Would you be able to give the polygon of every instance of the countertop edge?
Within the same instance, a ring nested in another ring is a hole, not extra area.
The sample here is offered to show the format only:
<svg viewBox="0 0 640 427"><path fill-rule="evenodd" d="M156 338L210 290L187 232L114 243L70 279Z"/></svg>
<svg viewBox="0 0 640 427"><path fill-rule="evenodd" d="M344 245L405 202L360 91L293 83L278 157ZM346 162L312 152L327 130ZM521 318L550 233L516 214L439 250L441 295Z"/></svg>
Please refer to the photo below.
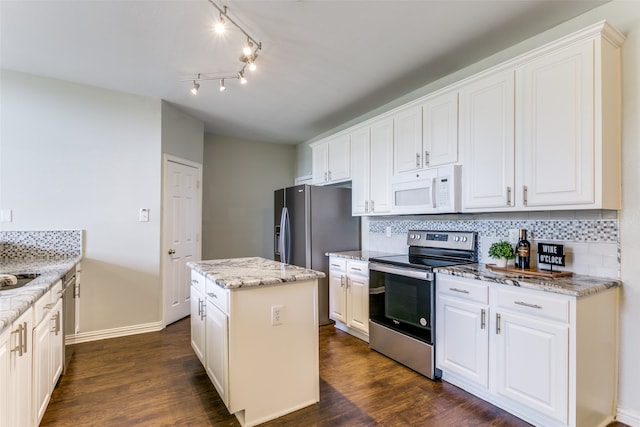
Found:
<svg viewBox="0 0 640 427"><path fill-rule="evenodd" d="M354 250L352 251L326 252L325 255L331 258L331 256L341 258L353 260L369 262L371 258L381 257L386 256L390 256L399 255L396 253L390 253L378 251L372 251Z"/></svg>

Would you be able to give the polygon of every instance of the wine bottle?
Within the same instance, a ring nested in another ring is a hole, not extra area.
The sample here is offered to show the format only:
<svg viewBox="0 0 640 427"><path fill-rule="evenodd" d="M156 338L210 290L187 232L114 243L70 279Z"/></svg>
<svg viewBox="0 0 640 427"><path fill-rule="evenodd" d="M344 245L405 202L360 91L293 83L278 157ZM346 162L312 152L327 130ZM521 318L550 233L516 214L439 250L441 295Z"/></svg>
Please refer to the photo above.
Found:
<svg viewBox="0 0 640 427"><path fill-rule="evenodd" d="M516 247L517 259L516 266L521 269L530 269L530 243L527 239L527 233L526 229L519 229L519 240Z"/></svg>

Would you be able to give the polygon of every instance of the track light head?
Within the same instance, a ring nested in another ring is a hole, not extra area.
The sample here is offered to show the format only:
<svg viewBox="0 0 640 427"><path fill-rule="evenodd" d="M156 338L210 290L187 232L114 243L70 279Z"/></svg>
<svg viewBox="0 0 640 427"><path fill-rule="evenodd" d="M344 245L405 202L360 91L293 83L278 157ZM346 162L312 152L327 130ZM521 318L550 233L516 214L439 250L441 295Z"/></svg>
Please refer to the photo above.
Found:
<svg viewBox="0 0 640 427"><path fill-rule="evenodd" d="M219 88L220 92L222 92L226 90L225 84L224 82L224 78L220 80L220 84Z"/></svg>
<svg viewBox="0 0 640 427"><path fill-rule="evenodd" d="M216 33L220 35L225 33L226 29L226 23L223 17L222 13L220 13L219 18L219 19L214 25L214 29Z"/></svg>
<svg viewBox="0 0 640 427"><path fill-rule="evenodd" d="M190 90L193 95L197 95L200 85L194 79L192 88Z"/></svg>
<svg viewBox="0 0 640 427"><path fill-rule="evenodd" d="M252 49L254 45L253 44L250 40L247 40L247 44L243 49L243 53L245 57L248 57L252 55Z"/></svg>
<svg viewBox="0 0 640 427"><path fill-rule="evenodd" d="M241 84L243 85L247 83L247 79L244 77L244 73L242 71L238 73L238 78Z"/></svg>

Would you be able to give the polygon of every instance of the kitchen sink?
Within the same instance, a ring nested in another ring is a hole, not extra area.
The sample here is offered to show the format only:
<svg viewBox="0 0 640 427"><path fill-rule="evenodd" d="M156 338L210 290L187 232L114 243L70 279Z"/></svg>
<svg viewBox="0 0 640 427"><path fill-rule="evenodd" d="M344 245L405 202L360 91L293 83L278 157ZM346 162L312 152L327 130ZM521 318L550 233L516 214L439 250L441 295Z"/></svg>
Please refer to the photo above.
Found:
<svg viewBox="0 0 640 427"><path fill-rule="evenodd" d="M40 275L35 273L26 273L24 274L17 274L13 275L17 278L17 284L13 285L0 286L0 291L14 289L19 288L29 283Z"/></svg>

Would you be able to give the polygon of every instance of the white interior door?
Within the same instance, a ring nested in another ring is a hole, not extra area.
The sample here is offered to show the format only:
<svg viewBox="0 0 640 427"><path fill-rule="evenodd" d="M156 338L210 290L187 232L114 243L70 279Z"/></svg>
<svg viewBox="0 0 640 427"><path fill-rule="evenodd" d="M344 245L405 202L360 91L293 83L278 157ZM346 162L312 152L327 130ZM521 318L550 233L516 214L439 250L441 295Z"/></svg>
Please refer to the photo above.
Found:
<svg viewBox="0 0 640 427"><path fill-rule="evenodd" d="M163 198L163 243L162 252L164 299L164 319L165 325L190 315L190 275L185 263L200 259L201 244L200 240L201 226L201 165L167 156L164 161Z"/></svg>

